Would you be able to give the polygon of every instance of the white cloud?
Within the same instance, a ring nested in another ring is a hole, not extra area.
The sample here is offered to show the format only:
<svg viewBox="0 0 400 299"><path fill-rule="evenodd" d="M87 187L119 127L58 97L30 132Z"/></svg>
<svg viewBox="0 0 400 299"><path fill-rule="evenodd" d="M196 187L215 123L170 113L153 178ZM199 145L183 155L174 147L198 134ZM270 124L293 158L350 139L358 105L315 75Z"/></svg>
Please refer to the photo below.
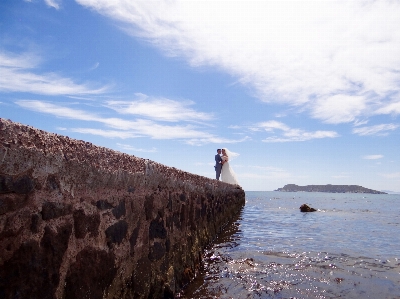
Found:
<svg viewBox="0 0 400 299"><path fill-rule="evenodd" d="M400 14L400 2L387 0L375 1L189 1L171 1L77 0L77 2L119 22L124 30L130 34L146 39L169 55L185 57L192 66L214 66L238 78L240 82L253 88L260 99L267 102L288 103L307 107L313 117L329 123L351 122L357 119L371 116L378 108L382 114L399 112L397 101L391 106L387 104L400 95L400 55L400 33L398 29Z"/></svg>
<svg viewBox="0 0 400 299"><path fill-rule="evenodd" d="M91 71L92 71L98 68L100 64L101 63L97 62L88 70Z"/></svg>
<svg viewBox="0 0 400 299"><path fill-rule="evenodd" d="M81 120L88 121L101 121L101 118L91 113L81 110L64 107L47 102L35 100L20 100L15 102L16 104L26 109L34 111L53 115L53 116L71 119Z"/></svg>
<svg viewBox="0 0 400 299"><path fill-rule="evenodd" d="M143 136L148 136L155 139L168 139L181 138L185 139L190 138L211 138L213 135L196 130L193 126L179 126L181 125L171 126L161 125L149 120L138 119L133 121L116 118L106 118L85 111L56 105L51 103L33 100L22 100L15 102L20 106L35 111L43 113L51 114L57 117L79 120L98 122L114 129L123 130L129 130L131 133L125 133L117 134L113 137L128 138ZM111 137L117 131L109 131L93 129L73 129L77 132L100 135L106 137Z"/></svg>
<svg viewBox="0 0 400 299"><path fill-rule="evenodd" d="M25 92L46 95L79 95L100 94L105 92L109 87L92 88L87 84L76 84L72 79L63 77L55 73L50 73L38 74L33 71L40 64L41 58L34 54L28 53L17 55L0 52L0 92Z"/></svg>
<svg viewBox="0 0 400 299"><path fill-rule="evenodd" d="M361 158L365 159L372 160L380 159L384 157L383 155L366 155Z"/></svg>
<svg viewBox="0 0 400 299"><path fill-rule="evenodd" d="M364 125L368 123L368 120L357 120L352 124L355 126L359 126Z"/></svg>
<svg viewBox="0 0 400 299"><path fill-rule="evenodd" d="M234 143L246 141L250 137L246 137L239 140L228 139L222 138L201 130L201 128L190 125L164 125L151 120L142 119L126 120L121 118L107 117L97 115L93 113L78 109L74 109L47 102L34 100L20 100L15 103L23 108L42 113L50 114L57 117L99 123L111 129L95 128L74 128L70 131L86 134L91 134L101 136L108 138L120 138L124 139L128 138L147 137L154 139L180 139L191 145L202 145L208 143L217 143L221 144L228 143Z"/></svg>
<svg viewBox="0 0 400 299"><path fill-rule="evenodd" d="M372 135L377 135L384 136L388 134L387 130L388 131L392 131L397 129L400 125L394 124L381 124L379 125L369 126L357 128L354 128L352 132L361 136Z"/></svg>
<svg viewBox="0 0 400 299"><path fill-rule="evenodd" d="M269 133L275 133L278 131L279 136L274 136L268 137L262 141L267 142L282 142L305 141L314 139L325 138L334 138L339 136L337 132L331 131L320 131L320 130L312 132L308 132L301 129L291 128L284 123L272 120L272 121L263 122L256 125L252 128L254 131L264 130Z"/></svg>
<svg viewBox="0 0 400 299"><path fill-rule="evenodd" d="M85 134L89 134L103 137L112 139L115 138L125 139L142 137L144 136L136 134L133 132L128 131L112 130L97 129L91 128L72 128L67 130L78 133Z"/></svg>
<svg viewBox="0 0 400 299"><path fill-rule="evenodd" d="M348 95L338 94L324 99L320 99L316 101L312 108L312 116L325 122L334 124L350 122L355 121L357 117L361 115L366 108L366 102L365 97L361 96L354 96Z"/></svg>
<svg viewBox="0 0 400 299"><path fill-rule="evenodd" d="M61 5L61 0L44 0L46 4L50 7L52 7L56 9L57 10L59 10Z"/></svg>
<svg viewBox="0 0 400 299"><path fill-rule="evenodd" d="M153 147L152 149L147 149L137 148L131 145L127 144L125 144L117 143L118 146L124 150L128 151L141 152L145 152L152 153L157 152L157 149Z"/></svg>
<svg viewBox="0 0 400 299"><path fill-rule="evenodd" d="M210 114L196 111L188 107L195 103L191 101L180 102L164 98L153 98L143 94L135 94L139 99L131 101L108 101L107 106L121 114L129 114L142 116L156 120L173 122L184 121L205 121L210 120L214 117Z"/></svg>
<svg viewBox="0 0 400 299"><path fill-rule="evenodd" d="M263 122L257 125L259 126L256 127L261 128L268 132L271 132L277 129L284 131L290 131L290 128L286 125L284 123L272 120L271 121Z"/></svg>
<svg viewBox="0 0 400 299"><path fill-rule="evenodd" d="M394 101L380 108L376 111L376 114L400 114L400 100L396 101Z"/></svg>

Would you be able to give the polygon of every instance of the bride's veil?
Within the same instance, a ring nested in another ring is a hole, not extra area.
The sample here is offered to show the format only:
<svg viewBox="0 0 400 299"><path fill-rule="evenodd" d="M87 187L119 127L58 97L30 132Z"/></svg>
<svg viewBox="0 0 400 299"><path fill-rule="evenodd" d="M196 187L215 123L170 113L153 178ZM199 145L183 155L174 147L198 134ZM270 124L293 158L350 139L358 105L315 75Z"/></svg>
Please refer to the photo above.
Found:
<svg viewBox="0 0 400 299"><path fill-rule="evenodd" d="M227 148L223 148L223 151L224 149L226 154L229 158L229 160L231 160L239 156L240 154L230 151Z"/></svg>

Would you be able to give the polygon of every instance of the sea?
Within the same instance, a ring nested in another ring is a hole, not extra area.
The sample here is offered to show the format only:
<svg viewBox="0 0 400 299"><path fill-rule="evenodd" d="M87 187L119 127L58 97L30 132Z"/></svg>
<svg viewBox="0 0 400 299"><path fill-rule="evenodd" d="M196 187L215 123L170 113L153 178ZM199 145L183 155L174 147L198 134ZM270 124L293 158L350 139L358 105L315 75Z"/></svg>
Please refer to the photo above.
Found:
<svg viewBox="0 0 400 299"><path fill-rule="evenodd" d="M400 298L400 194L313 193L309 192L272 192L246 192L246 203L236 220L226 226L223 231L204 252L202 269L191 284L180 294L180 298L328 298ZM318 211L304 214L298 209L304 203Z"/></svg>

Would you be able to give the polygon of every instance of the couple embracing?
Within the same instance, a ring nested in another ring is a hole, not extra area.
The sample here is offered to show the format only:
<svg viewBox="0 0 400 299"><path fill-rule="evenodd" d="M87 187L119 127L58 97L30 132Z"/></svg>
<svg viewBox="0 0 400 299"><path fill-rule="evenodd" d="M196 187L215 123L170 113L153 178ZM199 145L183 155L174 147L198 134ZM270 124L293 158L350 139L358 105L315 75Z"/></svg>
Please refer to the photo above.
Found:
<svg viewBox="0 0 400 299"><path fill-rule="evenodd" d="M216 163L215 167L216 175L216 179L219 180L220 176L222 181L227 183L239 185L238 181L237 180L236 175L232 169L229 164L229 158L232 158L233 156L232 152L225 148L221 149L217 149L217 155L215 155L215 159Z"/></svg>

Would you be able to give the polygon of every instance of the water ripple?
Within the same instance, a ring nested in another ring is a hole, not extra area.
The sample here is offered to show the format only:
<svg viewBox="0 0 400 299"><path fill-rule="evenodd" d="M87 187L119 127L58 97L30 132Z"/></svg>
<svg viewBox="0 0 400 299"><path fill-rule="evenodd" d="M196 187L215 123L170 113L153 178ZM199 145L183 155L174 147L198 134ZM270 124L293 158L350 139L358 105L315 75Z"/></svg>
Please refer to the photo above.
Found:
<svg viewBox="0 0 400 299"><path fill-rule="evenodd" d="M247 196L246 206L238 220L226 228L216 241L214 246L205 250L202 271L191 285L181 294L182 298L363 298L400 298L400 240L398 232L400 220L400 198L396 197L380 198L377 206L377 197L368 195L367 201L362 195L342 195L318 194L307 195L307 201L301 198L305 194L284 194L276 192L253 193ZM303 202L319 209L317 213L299 213L298 208Z"/></svg>

